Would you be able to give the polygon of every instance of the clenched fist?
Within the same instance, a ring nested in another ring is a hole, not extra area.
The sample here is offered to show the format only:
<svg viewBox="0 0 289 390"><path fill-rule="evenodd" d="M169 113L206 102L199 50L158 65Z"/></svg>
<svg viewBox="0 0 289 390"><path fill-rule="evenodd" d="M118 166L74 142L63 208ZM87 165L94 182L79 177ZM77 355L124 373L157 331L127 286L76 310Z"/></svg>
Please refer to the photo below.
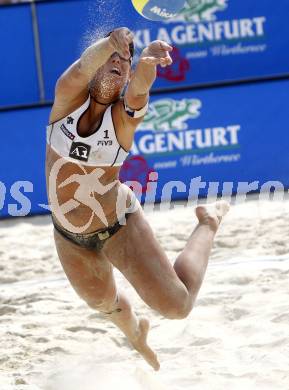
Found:
<svg viewBox="0 0 289 390"><path fill-rule="evenodd" d="M131 56L130 53L129 46L133 41L133 37L134 39L133 33L127 28L123 27L121 28L116 29L110 34L109 39L109 43L118 54L122 57L127 60L129 60Z"/></svg>

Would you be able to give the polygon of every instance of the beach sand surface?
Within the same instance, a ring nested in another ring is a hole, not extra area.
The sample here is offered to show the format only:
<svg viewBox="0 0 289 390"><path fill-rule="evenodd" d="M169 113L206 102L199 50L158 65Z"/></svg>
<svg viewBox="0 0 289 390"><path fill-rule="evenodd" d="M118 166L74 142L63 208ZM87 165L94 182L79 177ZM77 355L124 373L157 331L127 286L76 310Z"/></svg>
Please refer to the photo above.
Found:
<svg viewBox="0 0 289 390"><path fill-rule="evenodd" d="M259 201L253 198L245 203L234 205L222 224L216 238L207 273L195 306L189 317L183 320L167 320L144 304L134 290L116 269L115 276L119 287L127 292L137 313L148 317L151 321L150 344L159 355L161 370L156 373L133 351L123 335L117 328L91 309L78 297L69 284L58 260L52 237L53 229L49 215L0 221L0 351L0 390L65 390L108 390L112 389L141 390L163 389L170 390L213 390L238 389L289 390L289 201ZM193 206L185 208L177 202L172 210L165 210L146 213L156 235L172 263L184 246L196 223Z"/></svg>

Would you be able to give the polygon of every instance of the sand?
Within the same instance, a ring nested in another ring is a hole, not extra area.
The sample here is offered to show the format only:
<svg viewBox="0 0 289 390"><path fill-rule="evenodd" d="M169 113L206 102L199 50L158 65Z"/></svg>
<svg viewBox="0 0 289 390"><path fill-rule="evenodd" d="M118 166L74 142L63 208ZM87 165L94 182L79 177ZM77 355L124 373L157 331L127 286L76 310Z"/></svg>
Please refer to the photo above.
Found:
<svg viewBox="0 0 289 390"><path fill-rule="evenodd" d="M230 213L223 222L216 239L207 274L194 309L187 319L179 321L166 320L145 305L117 270L115 274L119 286L127 291L137 312L150 318L152 328L149 339L151 346L157 351L161 364L161 369L157 374L131 349L121 332L86 305L74 292L67 281L58 261L52 238L52 227L49 216L0 221L0 340L1 345L0 364L0 390L16 389L21 390L95 390L126 389L141 390L164 389L171 390L190 389L205 390L244 389L281 390L289 389L289 282L289 201L260 201L252 199L248 202L233 206ZM147 216L158 238L172 261L183 247L196 222L193 207L182 208L177 204L175 210L148 212Z"/></svg>

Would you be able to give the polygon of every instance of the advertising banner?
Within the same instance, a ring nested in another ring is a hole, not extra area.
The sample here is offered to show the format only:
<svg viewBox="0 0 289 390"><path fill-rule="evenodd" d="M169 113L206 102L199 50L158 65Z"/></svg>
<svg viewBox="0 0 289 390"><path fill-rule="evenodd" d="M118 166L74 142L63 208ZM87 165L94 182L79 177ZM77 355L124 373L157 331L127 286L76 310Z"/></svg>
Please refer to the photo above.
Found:
<svg viewBox="0 0 289 390"><path fill-rule="evenodd" d="M135 134L135 140L131 152L120 173L121 181L134 188L136 195L149 202L174 199L185 199L217 194L246 193L252 191L269 191L272 186L280 190L289 187L289 140L288 133L289 129L287 109L289 97L289 81L271 82L188 92L181 92L151 97L149 112ZM45 128L48 119L50 107L5 113L0 113L0 132L5 135L5 147L2 148L0 158L1 173L0 180L0 216L15 216L47 212L44 163L45 155Z"/></svg>
<svg viewBox="0 0 289 390"><path fill-rule="evenodd" d="M0 133L5 139L0 157L1 170L0 171L0 217L13 216L22 216L33 214L46 213L47 209L43 208L41 204L47 204L45 180L45 151L46 141L45 128L49 117L50 107L48 108L38 108L0 112Z"/></svg>
<svg viewBox="0 0 289 390"><path fill-rule="evenodd" d="M287 21L289 2L275 2L274 0L256 1L245 0L241 1L227 0L187 0L185 7L178 17L162 24L151 23L145 28L136 28L135 33L135 41L140 50L151 41L157 39L162 39L170 43L174 48L173 56L174 62L172 67L158 70L159 78L154 88L172 88L229 81L240 81L240 80L274 76L282 74L289 74L289 57L287 53L289 45L289 27Z"/></svg>
<svg viewBox="0 0 289 390"><path fill-rule="evenodd" d="M242 80L289 75L289 58L287 54L289 45L289 27L287 21L289 10L289 2L276 3L272 0L253 2L249 0L238 1L230 0L188 0L187 4L178 17L167 22L152 22L140 16L134 9L130 0L101 2L82 0L81 2L75 1L41 2L37 4L47 99L52 99L56 80L66 67L78 58L85 47L116 27L127 26L135 32L136 61L144 48L152 41L158 39L165 40L174 47L172 55L174 62L172 67L158 69L158 77L153 87L154 90L178 88L216 83L235 82Z"/></svg>
<svg viewBox="0 0 289 390"><path fill-rule="evenodd" d="M0 53L0 107L4 106L33 103L39 103L39 91L36 66L30 6L26 4L18 7L0 7Z"/></svg>
<svg viewBox="0 0 289 390"><path fill-rule="evenodd" d="M201 196L242 192L259 191L264 183L271 181L281 182L284 187L289 187L289 157L288 150L289 146L287 104L289 97L289 82L271 82L231 87L159 95L152 97L148 114L136 133L135 140L130 157L123 167L121 174L122 181L138 181L143 185L136 188L144 200L146 196L157 201L171 199L183 199L190 195L191 179L201 178L203 184L198 193ZM154 189L150 194L151 182L155 182ZM253 183L248 189L245 183Z"/></svg>
<svg viewBox="0 0 289 390"><path fill-rule="evenodd" d="M289 9L289 2L281 2L277 3L272 0L253 2L249 0L238 1L230 0L187 0L186 5L177 18L170 20L165 23L149 21L138 14L133 7L130 0L96 1L92 0L46 1L26 2L16 7L1 7L0 14L1 29L0 38L1 53L6 53L2 57L0 79L1 83L0 106L36 103L40 101L39 80L43 78L42 101L51 101L54 97L55 83L64 70L76 60L87 46L116 27L126 26L135 32L136 60L143 48L155 39L165 40L173 46L172 56L175 61L171 67L158 69L158 77L153 87L154 90L179 88L252 79L267 78L289 75L289 27L287 20ZM36 44L39 38L40 53ZM39 61L36 68L36 57Z"/></svg>

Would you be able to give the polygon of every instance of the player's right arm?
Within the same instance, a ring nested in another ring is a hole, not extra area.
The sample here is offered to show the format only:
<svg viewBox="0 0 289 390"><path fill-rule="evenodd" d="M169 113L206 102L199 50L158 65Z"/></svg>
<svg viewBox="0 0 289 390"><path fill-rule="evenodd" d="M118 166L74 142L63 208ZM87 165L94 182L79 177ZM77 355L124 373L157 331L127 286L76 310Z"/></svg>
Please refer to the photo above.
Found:
<svg viewBox="0 0 289 390"><path fill-rule="evenodd" d="M86 49L78 60L69 67L61 76L56 83L55 92L55 99L50 118L50 122L57 120L66 115L80 105L84 103L88 96L88 87L89 83L93 78L96 72L101 66L105 64L112 54L117 51L122 56L125 58L130 58L129 45L133 38L132 33L126 28L120 28L113 31L110 36L99 40Z"/></svg>

